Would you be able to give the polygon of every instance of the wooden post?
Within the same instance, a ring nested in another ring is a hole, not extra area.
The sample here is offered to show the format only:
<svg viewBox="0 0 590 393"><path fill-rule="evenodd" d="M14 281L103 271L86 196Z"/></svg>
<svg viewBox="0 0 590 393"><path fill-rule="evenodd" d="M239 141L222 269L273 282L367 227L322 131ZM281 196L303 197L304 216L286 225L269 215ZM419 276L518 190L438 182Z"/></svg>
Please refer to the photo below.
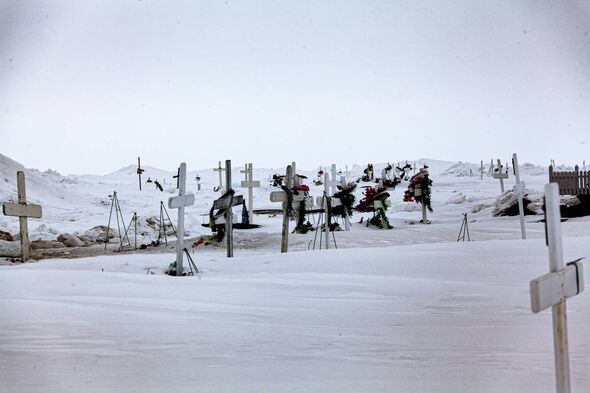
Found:
<svg viewBox="0 0 590 393"><path fill-rule="evenodd" d="M584 288L582 264L578 260L564 266L559 205L560 201L558 185L553 182L545 186L546 233L549 250L549 273L531 281L530 286L532 312L536 313L550 307L552 308L556 385L556 392L561 393L569 393L571 389L570 383L566 299L582 292Z"/></svg>
<svg viewBox="0 0 590 393"><path fill-rule="evenodd" d="M514 192L518 199L519 213L520 217L521 231L522 239L526 239L526 234L524 214L523 197L525 186L524 182L521 183L520 180L517 155L515 152L512 159L513 166L513 170L515 175L516 183L514 187Z"/></svg>
<svg viewBox="0 0 590 393"><path fill-rule="evenodd" d="M29 260L30 256L30 245L28 235L28 225L27 218L42 218L42 209L40 205L31 204L27 204L26 198L25 175L23 171L17 171L17 203L3 202L3 214L7 216L12 216L19 217L20 240L21 248L21 257L23 262Z"/></svg>
<svg viewBox="0 0 590 393"><path fill-rule="evenodd" d="M224 194L224 189L222 181L222 171L226 171L225 170L221 165L221 161L219 161L218 164L218 168L214 168L213 170L218 172L219 178L219 187L218 191L222 194Z"/></svg>
<svg viewBox="0 0 590 393"><path fill-rule="evenodd" d="M233 218L232 209L230 205L226 211L225 228L226 232L227 250L227 257L232 259L233 255ZM227 191L232 190L231 169L231 160L226 160L225 165L226 183Z"/></svg>
<svg viewBox="0 0 590 393"><path fill-rule="evenodd" d="M253 216L254 218L253 209L253 187L260 187L260 181L253 181L253 168L252 163L245 164L245 170L240 172L245 174L245 181L241 181L241 187L248 187L248 205L249 223L253 225Z"/></svg>
<svg viewBox="0 0 590 393"><path fill-rule="evenodd" d="M178 171L178 196L169 198L168 203L169 208L174 209L178 209L178 219L176 231L177 235L176 266L176 276L182 276L183 270L184 233L184 214L185 206L190 206L194 204L194 194L186 194L186 164L182 162Z"/></svg>
<svg viewBox="0 0 590 393"><path fill-rule="evenodd" d="M138 157L138 161L137 172L139 180L139 188L140 192L142 189L142 185L141 176L144 171L145 170L141 168L140 161L140 157Z"/></svg>
<svg viewBox="0 0 590 393"><path fill-rule="evenodd" d="M287 203L285 200L284 205L282 229L281 248L281 253L286 253L288 250L288 245L289 223L289 213L287 207ZM293 174L293 170L292 166L287 166L285 180L286 182L285 187L290 190L291 188L291 182Z"/></svg>

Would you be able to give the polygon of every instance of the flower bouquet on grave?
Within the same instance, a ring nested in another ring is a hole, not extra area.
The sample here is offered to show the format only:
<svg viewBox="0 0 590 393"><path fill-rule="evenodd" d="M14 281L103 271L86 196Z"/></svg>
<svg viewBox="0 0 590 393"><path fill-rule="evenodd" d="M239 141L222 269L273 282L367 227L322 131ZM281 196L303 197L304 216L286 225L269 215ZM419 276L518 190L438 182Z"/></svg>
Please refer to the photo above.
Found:
<svg viewBox="0 0 590 393"><path fill-rule="evenodd" d="M332 207L332 215L344 218L348 215L348 218L352 216L354 201L355 203L355 197L353 193L356 188L356 183L349 183L345 185L336 185L339 191L334 194L334 198L339 198L341 205Z"/></svg>
<svg viewBox="0 0 590 393"><path fill-rule="evenodd" d="M309 194L309 187L303 184L301 185L296 185L291 188L293 195L298 195L303 194L303 199L297 207L296 218L297 222L296 226L294 230L295 233L304 234L313 229L313 225L306 218L307 211L306 206L305 200Z"/></svg>
<svg viewBox="0 0 590 393"><path fill-rule="evenodd" d="M381 229L391 229L393 228L390 224L385 212L390 204L389 198L389 194L385 188L377 189L377 193L373 196L373 204L374 214L372 218L367 221L367 226L370 224L376 226Z"/></svg>
<svg viewBox="0 0 590 393"><path fill-rule="evenodd" d="M368 186L364 189L363 193L363 197L355 208L356 211L361 212L370 212L374 211L373 204L373 198L377 193L377 188Z"/></svg>
<svg viewBox="0 0 590 393"><path fill-rule="evenodd" d="M405 191L403 201L406 202L414 202L423 204L430 212L434 212L431 206L431 189L432 181L429 177L428 169L422 168L419 172L410 179L407 190Z"/></svg>

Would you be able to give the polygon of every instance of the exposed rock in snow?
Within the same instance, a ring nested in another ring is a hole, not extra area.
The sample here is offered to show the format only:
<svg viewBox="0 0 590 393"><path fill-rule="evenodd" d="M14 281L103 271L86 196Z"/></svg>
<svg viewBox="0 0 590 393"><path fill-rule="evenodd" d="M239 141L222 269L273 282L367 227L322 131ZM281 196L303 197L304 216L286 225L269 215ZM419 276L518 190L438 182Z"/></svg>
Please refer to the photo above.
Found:
<svg viewBox="0 0 590 393"><path fill-rule="evenodd" d="M0 256L3 257L20 257L21 253L20 242L16 241L10 241L0 240Z"/></svg>
<svg viewBox="0 0 590 393"><path fill-rule="evenodd" d="M496 201L493 213L494 216L514 216L519 215L518 199L513 191L509 190L502 194ZM542 206L543 204L543 194L539 192L529 190L525 190L525 194L523 198L524 214L527 215L532 215L543 214Z"/></svg>

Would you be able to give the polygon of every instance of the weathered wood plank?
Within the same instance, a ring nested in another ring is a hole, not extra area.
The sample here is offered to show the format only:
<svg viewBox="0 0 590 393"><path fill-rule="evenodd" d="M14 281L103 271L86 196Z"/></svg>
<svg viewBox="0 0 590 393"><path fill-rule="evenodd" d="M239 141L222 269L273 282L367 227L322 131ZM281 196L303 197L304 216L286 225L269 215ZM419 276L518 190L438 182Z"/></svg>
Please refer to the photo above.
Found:
<svg viewBox="0 0 590 393"><path fill-rule="evenodd" d="M42 208L40 205L32 204L25 204L4 202L2 206L3 206L3 214L7 216L25 217L36 218L42 218Z"/></svg>

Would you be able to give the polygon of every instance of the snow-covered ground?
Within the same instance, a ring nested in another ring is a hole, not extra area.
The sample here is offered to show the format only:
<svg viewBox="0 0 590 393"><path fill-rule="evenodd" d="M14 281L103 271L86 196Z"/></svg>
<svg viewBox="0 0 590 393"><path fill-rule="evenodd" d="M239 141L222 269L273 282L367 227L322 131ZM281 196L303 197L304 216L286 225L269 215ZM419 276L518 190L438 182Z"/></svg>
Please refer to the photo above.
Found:
<svg viewBox="0 0 590 393"><path fill-rule="evenodd" d="M550 392L554 390L551 316L549 312L534 315L530 312L528 282L549 270L541 216L526 216L529 240L521 241L518 217L492 217L492 211L499 192L499 181L486 177L480 181L475 164L424 160L430 167L433 189L432 225L420 225L419 205L402 202L404 183L393 191L388 216L395 229L382 231L357 222L370 214L354 214L352 232L335 232L338 250L307 251L315 233L290 236L290 254L279 254L281 216L256 215L257 230L235 231L235 257L227 260L223 247L197 248L193 255L202 275L177 279L161 274L175 256L171 254L126 254L69 260L51 260L0 267L0 391L13 392L262 392L340 391L435 392ZM141 218L159 215L159 203L176 192L171 173L147 167L143 177L158 178L165 188L163 193L148 183L140 193L134 166L106 175L63 176L54 172L27 171L28 200L43 205L44 219L29 221L33 238L51 239L63 232L82 234L91 227L107 223L110 206L109 194L116 189L127 221L135 210ZM574 391L582 391L590 382L590 333L590 301L584 293L567 303ZM217 174L210 169L197 171L202 178L202 191L196 192L195 171L189 173L190 189L196 193L196 205L187 209L187 229L191 238L211 233L200 224L216 196ZM563 222L566 260L590 255L590 229L588 217ZM7 200L15 197L15 172L21 165L0 155L0 199ZM280 207L269 201L269 176L282 170L255 169L254 176L264 186L255 191L255 209ZM548 177L544 169L526 163L521 169L528 190L540 192ZM472 243L455 242L464 213L469 213ZM16 234L19 220L0 215L0 229ZM358 177L364 168L353 165L350 178ZM233 171L234 187L239 190L239 167ZM302 172L313 181L317 169ZM313 195L319 195L324 188L311 186ZM509 189L514 183L512 175L506 184ZM143 241L158 235L150 232ZM376 173L385 165L375 165Z"/></svg>

